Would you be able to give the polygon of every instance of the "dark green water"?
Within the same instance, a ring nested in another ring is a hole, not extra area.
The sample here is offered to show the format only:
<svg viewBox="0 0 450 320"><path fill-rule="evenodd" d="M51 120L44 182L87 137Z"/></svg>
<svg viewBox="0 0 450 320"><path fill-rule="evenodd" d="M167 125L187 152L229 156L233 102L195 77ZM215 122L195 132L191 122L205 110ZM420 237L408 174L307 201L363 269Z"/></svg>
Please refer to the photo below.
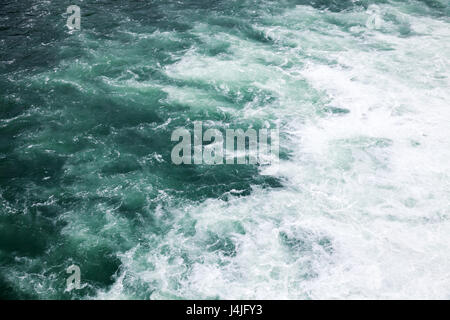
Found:
<svg viewBox="0 0 450 320"><path fill-rule="evenodd" d="M140 299L301 298L449 298L449 241L449 106L450 12L449 1L300 1L0 1L0 299L57 299L114 298ZM258 165L172 165L170 156L174 143L169 140L176 127L192 128L193 121L203 121L210 128L239 128L279 126L281 135L281 171L275 175L263 175ZM81 7L81 31L68 31L65 10L73 3ZM73 264L80 266L82 289L66 291L66 268Z"/></svg>

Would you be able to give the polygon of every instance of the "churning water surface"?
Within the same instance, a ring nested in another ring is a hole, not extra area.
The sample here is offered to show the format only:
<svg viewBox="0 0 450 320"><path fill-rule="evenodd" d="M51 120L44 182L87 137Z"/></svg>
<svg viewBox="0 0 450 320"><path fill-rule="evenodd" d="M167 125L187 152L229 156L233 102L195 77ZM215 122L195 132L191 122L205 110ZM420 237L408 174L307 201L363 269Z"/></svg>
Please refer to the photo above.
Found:
<svg viewBox="0 0 450 320"><path fill-rule="evenodd" d="M0 298L83 299L249 299L450 298L450 0L337 1L333 0L97 1L0 1ZM276 126L280 129L280 169L268 175L255 165L173 165L171 133L178 127L191 127L196 120L212 128L240 128ZM81 31L67 30L65 9L74 3L81 7ZM82 289L66 291L67 266L80 266Z"/></svg>

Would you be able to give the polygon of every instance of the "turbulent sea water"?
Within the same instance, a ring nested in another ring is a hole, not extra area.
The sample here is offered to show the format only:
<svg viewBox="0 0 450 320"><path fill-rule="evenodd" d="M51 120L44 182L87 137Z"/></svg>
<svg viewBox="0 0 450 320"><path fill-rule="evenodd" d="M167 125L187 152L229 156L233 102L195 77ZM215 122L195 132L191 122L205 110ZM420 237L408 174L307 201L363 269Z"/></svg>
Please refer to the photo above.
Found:
<svg viewBox="0 0 450 320"><path fill-rule="evenodd" d="M84 1L2 0L0 14L0 299L350 299L388 299L403 298L450 299L450 0L365 1L309 0ZM212 128L280 127L280 168L276 174L265 175L257 165L173 165L171 133L178 127L192 127L193 121L202 121ZM81 8L81 31L68 31L66 9L73 3ZM74 264L80 267L82 289L66 291L67 268Z"/></svg>

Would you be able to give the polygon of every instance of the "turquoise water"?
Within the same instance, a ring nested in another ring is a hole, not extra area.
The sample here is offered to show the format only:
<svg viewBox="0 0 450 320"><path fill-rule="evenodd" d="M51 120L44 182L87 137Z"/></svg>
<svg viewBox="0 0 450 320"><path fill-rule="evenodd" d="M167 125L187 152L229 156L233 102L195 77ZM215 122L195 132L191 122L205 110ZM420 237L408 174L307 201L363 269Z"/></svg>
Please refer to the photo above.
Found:
<svg viewBox="0 0 450 320"><path fill-rule="evenodd" d="M224 1L1 1L0 22L0 299L247 299L450 298L450 79L450 0L402 1L258 0ZM267 176L257 165L173 165L169 156L173 147L170 134L179 126L190 128L199 120L211 128L260 128L268 125L280 128L280 170ZM73 3L81 7L81 31L67 30L65 9ZM74 264L80 267L82 289L66 291L67 268Z"/></svg>

